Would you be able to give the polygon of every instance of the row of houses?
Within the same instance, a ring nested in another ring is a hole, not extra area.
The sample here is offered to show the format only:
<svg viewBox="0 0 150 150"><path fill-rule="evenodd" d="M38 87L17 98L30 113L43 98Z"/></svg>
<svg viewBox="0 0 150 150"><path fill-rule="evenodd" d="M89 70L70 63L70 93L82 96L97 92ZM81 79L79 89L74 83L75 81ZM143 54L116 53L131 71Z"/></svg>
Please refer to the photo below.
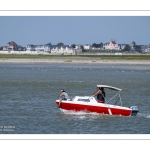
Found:
<svg viewBox="0 0 150 150"><path fill-rule="evenodd" d="M62 46L54 45L47 44L41 45L37 45L29 44L25 47L18 46L14 41L10 41L12 42L8 42L7 45L8 46L3 46L1 50L6 51L21 51L34 52L39 53L43 52L52 53L56 54L54 53L63 54L65 53L70 54L74 54L78 52L82 52L82 50L80 46L80 45L75 47L74 49L71 45L60 45Z"/></svg>
<svg viewBox="0 0 150 150"><path fill-rule="evenodd" d="M19 51L36 52L42 52L63 54L66 53L70 54L81 53L82 51L81 47L83 46L81 45L75 45L75 47L73 47L70 45L64 45L62 44L61 46L48 44L41 45L37 45L29 44L25 47L20 46L18 45L13 41L7 43L7 46L3 46L2 45L1 50L6 51ZM127 44L117 44L115 40L112 40L108 43L103 44L101 48L95 47L89 44L85 44L83 47L84 49L89 50L97 50L101 49L106 50L120 50L124 49ZM150 52L150 45L143 45L145 46L141 46L141 50L146 53ZM135 44L135 42L133 42L130 45L132 51Z"/></svg>
<svg viewBox="0 0 150 150"><path fill-rule="evenodd" d="M99 49L106 50L117 50L115 51L119 50L123 50L127 45L130 47L130 51L135 51L136 48L135 47L137 46L135 42L134 41L130 44L117 44L115 40L111 40L111 41L102 45L102 47L97 47L99 48L95 47L91 46L93 45L88 44L84 45L84 49L89 50L101 50ZM140 46L140 51L138 48L138 51L145 53L150 53L150 44L148 45L138 45L139 48Z"/></svg>
<svg viewBox="0 0 150 150"><path fill-rule="evenodd" d="M100 48L92 47L92 45L88 44L84 45L84 49L88 49L91 50L89 49L93 50L97 50L101 49L108 50L119 50L124 49L127 44L117 44L115 40L111 40L110 42L103 44L101 48L99 47Z"/></svg>
<svg viewBox="0 0 150 150"><path fill-rule="evenodd" d="M77 52L81 52L81 51L80 47L76 46L74 49L71 45L60 45L62 46L54 45L35 45L29 44L28 46L27 44L26 50L29 51L45 52L52 53L59 53L63 54L64 53L73 54Z"/></svg>
<svg viewBox="0 0 150 150"><path fill-rule="evenodd" d="M26 49L28 51L40 51L51 52L49 51L55 52L61 50L59 51L65 50L66 50L66 51L75 49L78 50L76 49L81 49L81 45L76 45L74 49L71 45L65 45L61 46L55 45L47 45L49 44L41 45L37 45L29 44L23 49ZM126 44L117 44L115 40L112 40L108 43L103 44L103 48L102 46L103 49L117 50L124 49L124 48ZM9 43L8 41L7 46L3 46L3 50L20 50L24 48L20 46L19 46L13 41L10 42ZM101 48L97 48L93 47L89 44L86 44L82 47L84 47L84 49L99 49Z"/></svg>

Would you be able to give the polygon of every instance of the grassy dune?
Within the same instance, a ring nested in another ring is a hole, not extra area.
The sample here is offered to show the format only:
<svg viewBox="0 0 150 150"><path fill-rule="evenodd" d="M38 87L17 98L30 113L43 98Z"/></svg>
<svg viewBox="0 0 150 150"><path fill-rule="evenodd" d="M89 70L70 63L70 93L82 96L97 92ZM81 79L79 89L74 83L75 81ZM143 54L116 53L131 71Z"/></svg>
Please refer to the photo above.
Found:
<svg viewBox="0 0 150 150"><path fill-rule="evenodd" d="M35 59L88 59L92 58L90 59L105 60L150 60L150 55L39 55L41 54L37 55L23 54L18 55L20 54L0 54L0 59L4 59L8 58L7 59L11 58L11 59L13 58L18 59L16 58L21 59L26 59L30 58Z"/></svg>

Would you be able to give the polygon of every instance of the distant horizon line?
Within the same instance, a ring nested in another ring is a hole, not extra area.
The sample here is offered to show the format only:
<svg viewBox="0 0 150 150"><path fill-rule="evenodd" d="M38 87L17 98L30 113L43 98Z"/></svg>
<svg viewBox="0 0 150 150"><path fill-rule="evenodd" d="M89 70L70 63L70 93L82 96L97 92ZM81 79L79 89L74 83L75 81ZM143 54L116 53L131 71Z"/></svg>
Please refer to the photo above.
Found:
<svg viewBox="0 0 150 150"><path fill-rule="evenodd" d="M150 11L150 10L0 10L1 11Z"/></svg>

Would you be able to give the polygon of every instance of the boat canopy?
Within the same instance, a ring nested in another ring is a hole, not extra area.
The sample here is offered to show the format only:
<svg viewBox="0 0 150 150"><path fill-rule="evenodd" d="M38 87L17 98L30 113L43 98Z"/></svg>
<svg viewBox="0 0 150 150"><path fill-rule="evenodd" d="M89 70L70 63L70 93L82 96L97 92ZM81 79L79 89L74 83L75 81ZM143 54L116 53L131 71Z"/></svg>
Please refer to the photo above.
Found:
<svg viewBox="0 0 150 150"><path fill-rule="evenodd" d="M113 90L121 91L123 89L121 89L114 87L106 85L97 85L97 87L101 87L106 88Z"/></svg>

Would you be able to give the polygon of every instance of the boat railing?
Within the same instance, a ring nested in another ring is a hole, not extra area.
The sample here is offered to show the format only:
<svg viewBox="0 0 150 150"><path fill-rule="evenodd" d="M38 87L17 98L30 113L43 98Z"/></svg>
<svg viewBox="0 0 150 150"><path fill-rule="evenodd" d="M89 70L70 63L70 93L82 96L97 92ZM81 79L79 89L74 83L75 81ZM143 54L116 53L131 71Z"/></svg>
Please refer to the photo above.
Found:
<svg viewBox="0 0 150 150"><path fill-rule="evenodd" d="M117 100L117 101L113 104L116 105L119 99L120 103L121 107L122 106L121 95L120 97L120 92L118 92L118 93L108 100L108 102L105 98L106 102L107 105L110 101L111 101L118 95L119 96Z"/></svg>

